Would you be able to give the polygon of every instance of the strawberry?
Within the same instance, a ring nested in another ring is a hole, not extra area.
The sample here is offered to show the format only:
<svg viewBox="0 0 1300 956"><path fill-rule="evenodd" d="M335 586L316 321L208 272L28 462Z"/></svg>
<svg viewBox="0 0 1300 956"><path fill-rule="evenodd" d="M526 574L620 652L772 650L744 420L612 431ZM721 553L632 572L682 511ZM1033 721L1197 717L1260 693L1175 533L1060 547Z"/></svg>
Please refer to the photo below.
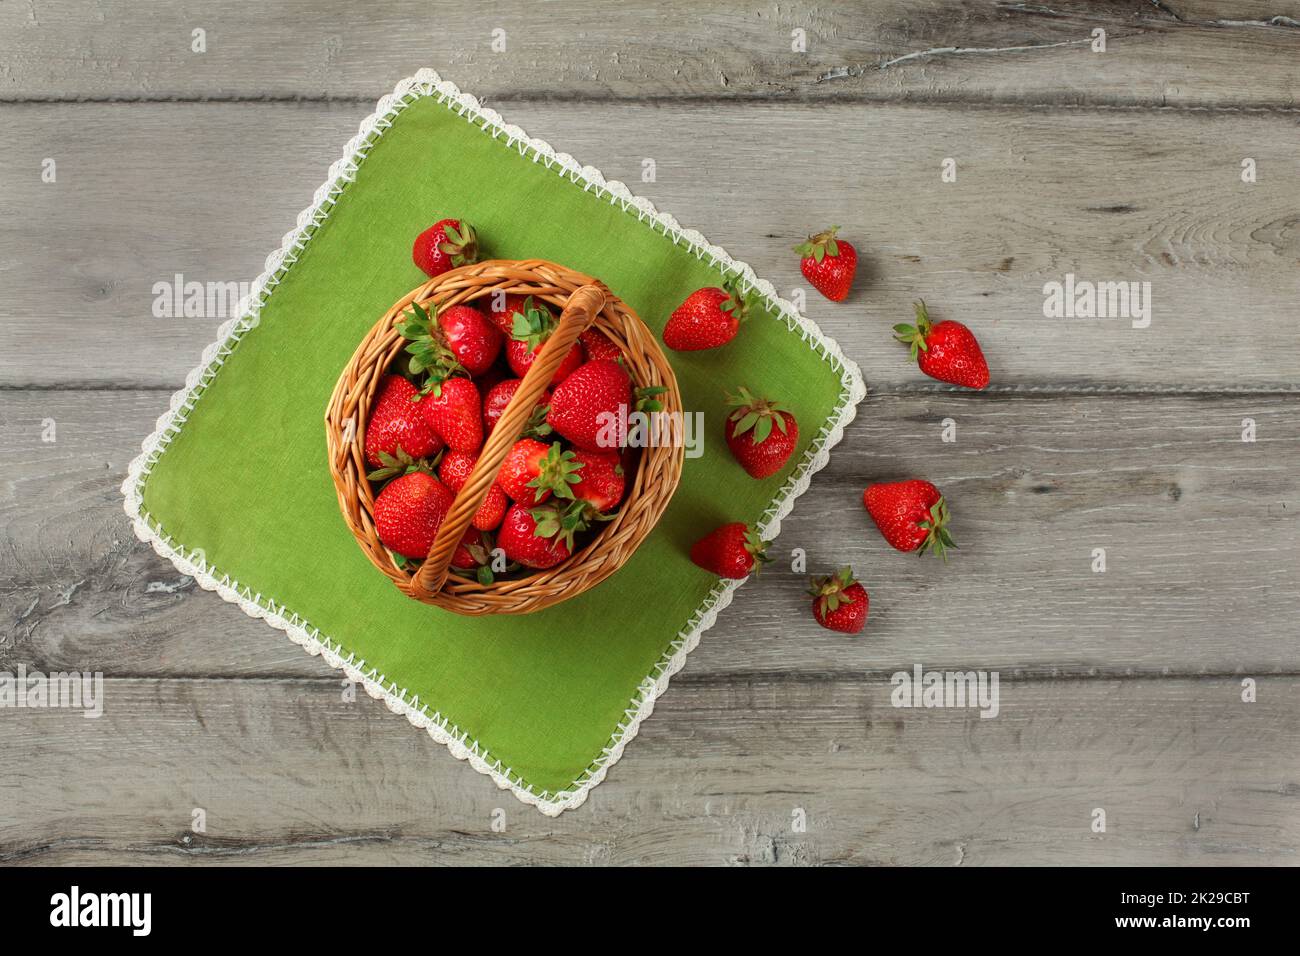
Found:
<svg viewBox="0 0 1300 956"><path fill-rule="evenodd" d="M452 268L475 262L477 258L477 236L472 226L457 219L442 219L421 233L413 244L412 257L415 264L430 277L436 277Z"/></svg>
<svg viewBox="0 0 1300 956"><path fill-rule="evenodd" d="M855 248L847 241L835 238L840 226L833 226L828 230L811 236L793 249L801 255L800 269L802 273L815 288L831 301L841 302L848 296L857 269L857 254Z"/></svg>
<svg viewBox="0 0 1300 956"><path fill-rule="evenodd" d="M956 547L947 529L949 514L946 502L936 487L928 481L914 479L895 483L876 484L866 487L863 496L864 506L888 543L897 550L924 554L928 549L946 560L948 548Z"/></svg>
<svg viewBox="0 0 1300 956"><path fill-rule="evenodd" d="M770 560L764 552L769 543L763 541L743 523L737 522L721 526L696 542L690 549L690 557L693 563L724 578L735 579L744 578Z"/></svg>
<svg viewBox="0 0 1300 956"><path fill-rule="evenodd" d="M458 494L469 477L477 460L478 455L459 451L449 451L442 459L438 474L443 483L453 492ZM498 484L494 483L490 486L487 496L472 520L473 527L482 530L492 530L498 526L509 503L506 493Z"/></svg>
<svg viewBox="0 0 1300 956"><path fill-rule="evenodd" d="M564 450L558 441L549 445L529 438L518 440L507 454L497 475L496 482L515 501L528 506L542 503L554 493L566 499L574 497L569 486L578 482L573 452Z"/></svg>
<svg viewBox="0 0 1300 956"><path fill-rule="evenodd" d="M588 359L606 359L612 361L618 361L622 356L622 351L605 333L594 327L589 327L579 335L579 341L583 346Z"/></svg>
<svg viewBox="0 0 1300 956"><path fill-rule="evenodd" d="M485 395L483 405L483 414L486 432L490 434L523 380L511 377L496 384ZM551 399L550 389L546 389L536 403L536 409L543 411L540 417L544 418L544 411ZM549 426L545 426L544 421L539 426L545 429L541 434L549 433Z"/></svg>
<svg viewBox="0 0 1300 956"><path fill-rule="evenodd" d="M374 514L376 533L385 547L406 558L417 559L426 558L442 521L455 499L451 491L425 471L415 471L394 479L384 486L374 501Z"/></svg>
<svg viewBox="0 0 1300 956"><path fill-rule="evenodd" d="M990 382L988 366L975 336L964 324L951 320L933 323L922 300L915 303L917 323L915 327L906 324L894 325L895 338L910 346L911 357L925 374L938 380L969 388L984 389Z"/></svg>
<svg viewBox="0 0 1300 956"><path fill-rule="evenodd" d="M514 294L497 295L495 293L488 297L489 306L487 314L490 320L507 338L511 335L515 313L526 314L531 297ZM540 308L546 308L545 303L541 303Z"/></svg>
<svg viewBox="0 0 1300 956"><path fill-rule="evenodd" d="M789 459L797 444L799 435L797 423L793 414L783 407L767 399L756 399L746 388L740 387L735 395L728 395L726 403L734 408L724 423L725 438L733 455L749 475L755 478L766 478L781 470Z"/></svg>
<svg viewBox="0 0 1300 956"><path fill-rule="evenodd" d="M580 450L573 453L573 461L580 467L576 474L579 479L569 490L574 498L587 504L595 513L605 513L611 511L622 501L625 489L625 478L619 451L595 451Z"/></svg>
<svg viewBox="0 0 1300 956"><path fill-rule="evenodd" d="M598 451L613 448L616 443L610 440L611 425L616 433L621 410L623 415L630 413L633 399L631 382L625 367L615 362L601 359L586 362L554 389L546 420L556 432L581 449Z"/></svg>
<svg viewBox="0 0 1300 956"><path fill-rule="evenodd" d="M513 504L506 513L497 536L497 544L509 559L526 567L537 569L550 568L567 559L572 552L571 538L567 541L560 526L560 512L553 506L544 506L532 509L520 504Z"/></svg>
<svg viewBox="0 0 1300 956"><path fill-rule="evenodd" d="M815 619L821 626L836 631L853 634L859 633L865 627L869 606L869 597L861 584L855 581L851 567L844 567L831 576L813 580L810 592L814 597L812 608Z"/></svg>
<svg viewBox="0 0 1300 956"><path fill-rule="evenodd" d="M556 322L555 318L544 305L538 306L530 296L523 312L514 312L510 339L506 342L506 357L511 370L522 379L541 351L547 339L554 329ZM553 375L550 385L554 386L566 378L583 363L585 356L580 342L575 342Z"/></svg>
<svg viewBox="0 0 1300 956"><path fill-rule="evenodd" d="M371 411L364 440L364 450L367 464L376 469L384 464L379 455L397 456L399 448L412 458L426 458L442 448L444 441L425 423L417 389L401 375L388 375L381 383L378 398Z"/></svg>
<svg viewBox="0 0 1300 956"><path fill-rule="evenodd" d="M465 571L474 570L474 576L482 585L493 584L494 576L491 566L493 545L490 537L479 529L471 527L467 531L454 553L451 563L451 568Z"/></svg>
<svg viewBox="0 0 1300 956"><path fill-rule="evenodd" d="M440 311L436 317L447 346L460 364L472 376L478 376L486 372L493 364L501 350L501 334L484 313L468 305L455 305Z"/></svg>
<svg viewBox="0 0 1300 956"><path fill-rule="evenodd" d="M737 334L740 324L747 316L748 304L740 292L734 278L728 278L722 288L710 287L695 291L671 314L663 333L663 340L668 347L681 352L716 348L730 341Z"/></svg>
<svg viewBox="0 0 1300 956"><path fill-rule="evenodd" d="M483 444L483 430L479 392L474 383L467 378L457 376L433 384L429 393L420 403L427 423L453 451L477 453Z"/></svg>

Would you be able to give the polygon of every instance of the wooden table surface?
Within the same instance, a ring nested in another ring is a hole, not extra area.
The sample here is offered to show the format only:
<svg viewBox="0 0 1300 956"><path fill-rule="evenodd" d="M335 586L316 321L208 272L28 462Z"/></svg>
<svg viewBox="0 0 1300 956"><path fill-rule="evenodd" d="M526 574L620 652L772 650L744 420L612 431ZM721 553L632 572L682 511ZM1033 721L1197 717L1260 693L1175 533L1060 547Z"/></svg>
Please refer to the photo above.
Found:
<svg viewBox="0 0 1300 956"><path fill-rule="evenodd" d="M1300 5L1291 0L984 3L930 0L622 4L315 0L311 3L0 0L0 669L104 671L106 711L97 721L63 710L0 710L0 863L506 863L1294 864L1300 861L1300 310ZM523 127L644 194L788 292L803 283L788 247L810 228L839 222L863 254L856 295L839 306L810 293L806 312L862 366L870 391L844 441L786 524L774 552L805 548L814 567L853 562L872 594L871 622L858 640L820 630L807 618L803 578L782 566L747 585L702 642L616 768L581 809L551 820L520 804L369 698L347 702L336 672L196 585L131 536L118 491L126 466L224 316L155 318L155 282L251 280L378 97L422 65L434 68ZM890 553L859 512L866 482L924 474L948 493L961 550L947 566ZM954 391L922 377L887 335L917 296L979 333L996 383L982 395ZM890 674L915 667L999 672L1001 713L892 707ZM1152 322L1044 318L1044 285L1064 278L1151 283Z"/></svg>

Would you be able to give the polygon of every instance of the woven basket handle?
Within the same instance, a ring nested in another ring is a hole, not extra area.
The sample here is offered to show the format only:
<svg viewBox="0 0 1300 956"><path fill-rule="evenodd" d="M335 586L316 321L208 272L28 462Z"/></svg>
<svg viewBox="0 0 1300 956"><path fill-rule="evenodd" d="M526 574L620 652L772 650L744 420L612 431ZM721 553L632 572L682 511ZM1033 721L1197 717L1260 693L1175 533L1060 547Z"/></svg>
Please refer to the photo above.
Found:
<svg viewBox="0 0 1300 956"><path fill-rule="evenodd" d="M558 321L485 443L470 474L440 526L429 555L411 581L416 598L436 594L445 584L455 551L485 499L506 456L525 428L539 399L550 383L559 366L581 334L605 306L608 292L602 284L583 285L572 293Z"/></svg>

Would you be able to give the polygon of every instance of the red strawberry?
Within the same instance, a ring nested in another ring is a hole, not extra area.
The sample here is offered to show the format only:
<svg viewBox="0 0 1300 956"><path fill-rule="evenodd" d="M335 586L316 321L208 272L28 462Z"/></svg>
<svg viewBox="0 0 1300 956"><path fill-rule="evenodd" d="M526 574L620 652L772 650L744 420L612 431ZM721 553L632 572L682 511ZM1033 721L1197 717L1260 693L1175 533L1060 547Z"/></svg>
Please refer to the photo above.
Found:
<svg viewBox="0 0 1300 956"><path fill-rule="evenodd" d="M367 464L376 469L383 465L380 454L397 457L398 447L413 459L429 457L443 447L443 440L425 423L417 389L401 375L389 375L382 381L377 401L372 408L366 430L364 448Z"/></svg>
<svg viewBox="0 0 1300 956"><path fill-rule="evenodd" d="M484 313L468 305L455 305L440 311L436 317L448 347L457 360L471 376L478 376L486 372L497 358L501 348L501 334Z"/></svg>
<svg viewBox="0 0 1300 956"><path fill-rule="evenodd" d="M454 553L451 568L474 572L474 576L482 585L488 585L494 582L494 574L491 567L493 544L490 536L471 526L467 531Z"/></svg>
<svg viewBox="0 0 1300 956"><path fill-rule="evenodd" d="M507 512L497 536L497 544L509 559L529 568L542 569L553 567L568 558L572 552L571 544L567 542L561 532L558 512L552 505L532 509L516 503Z"/></svg>
<svg viewBox="0 0 1300 956"><path fill-rule="evenodd" d="M889 544L899 551L925 553L928 549L946 560L946 549L956 547L947 529L949 518L947 504L936 487L928 481L914 479L895 483L876 484L866 487L863 496L864 506Z"/></svg>
<svg viewBox="0 0 1300 956"><path fill-rule="evenodd" d="M477 460L478 455L459 451L449 451L442 459L439 469L439 476L445 485L455 493L459 493L470 475ZM509 503L506 493L498 484L494 483L490 486L487 496L472 520L473 527L482 530L492 530L498 526Z"/></svg>
<svg viewBox="0 0 1300 956"><path fill-rule="evenodd" d="M554 493L566 498L573 498L568 487L579 480L575 474L574 452L564 450L558 441L550 445L528 438L518 440L507 454L498 473L496 481L514 501L529 506L542 503Z"/></svg>
<svg viewBox="0 0 1300 956"><path fill-rule="evenodd" d="M814 579L810 593L814 595L812 606L814 617L821 626L836 631L853 634L859 633L865 627L869 606L869 597L861 584L855 582L851 567L844 567L831 576L820 579Z"/></svg>
<svg viewBox="0 0 1300 956"><path fill-rule="evenodd" d="M493 386L486 394L483 405L483 413L486 432L490 434L523 380L511 377L502 381ZM539 410L550 404L551 396L550 389L543 391L536 406Z"/></svg>
<svg viewBox="0 0 1300 956"><path fill-rule="evenodd" d="M855 248L847 241L835 238L840 226L832 226L829 230L810 236L808 240L793 248L802 256L800 267L803 274L816 289L829 299L836 302L843 301L849 294L857 266L857 254Z"/></svg>
<svg viewBox="0 0 1300 956"><path fill-rule="evenodd" d="M489 308L487 313L490 320L507 338L511 335L515 313L526 314L531 297L514 294L497 295L495 293L488 297ZM546 309L546 304L539 301L538 306Z"/></svg>
<svg viewBox="0 0 1300 956"><path fill-rule="evenodd" d="M520 379L524 376L542 350L556 323L555 318L544 305L536 303L528 297L525 310L514 312L510 339L506 342L506 358L511 369ZM561 382L582 364L585 358L582 345L576 341L553 375L551 382L552 387Z"/></svg>
<svg viewBox="0 0 1300 956"><path fill-rule="evenodd" d="M903 324L894 326L895 338L910 346L911 356L925 374L938 380L969 388L984 389L990 382L988 366L975 336L964 324L951 320L933 323L922 300L915 303L917 326Z"/></svg>
<svg viewBox="0 0 1300 956"><path fill-rule="evenodd" d="M454 499L452 492L425 471L416 471L394 479L384 486L375 500L374 511L376 533L385 547L407 558L422 559L427 557L438 529Z"/></svg>
<svg viewBox="0 0 1300 956"><path fill-rule="evenodd" d="M718 347L730 341L736 334L742 321L747 317L748 305L733 279L727 279L723 288L709 287L695 291L671 314L663 333L663 340L668 347L680 351L693 351Z"/></svg>
<svg viewBox="0 0 1300 956"><path fill-rule="evenodd" d="M433 385L431 391L421 402L426 422L446 443L452 450L477 454L483 443L483 432L480 397L477 388L472 381L463 377L453 377Z"/></svg>
<svg viewBox="0 0 1300 956"><path fill-rule="evenodd" d="M469 527L453 554L451 568L466 569L474 568L485 562L479 557L486 557L486 553L483 549L483 541L482 532L474 527Z"/></svg>
<svg viewBox="0 0 1300 956"><path fill-rule="evenodd" d="M770 560L765 553L767 544L743 522L723 525L696 542L690 549L690 557L693 563L724 578L735 579L744 578Z"/></svg>
<svg viewBox="0 0 1300 956"><path fill-rule="evenodd" d="M617 507L623 498L625 487L625 477L619 451L603 451L597 452L580 450L574 453L573 461L580 467L577 473L579 480L569 489L573 497L587 503L596 513L606 513Z"/></svg>
<svg viewBox="0 0 1300 956"><path fill-rule="evenodd" d="M436 277L452 268L477 261L477 239L473 227L456 219L443 219L420 234L414 242L412 256L414 263L430 277Z"/></svg>
<svg viewBox="0 0 1300 956"><path fill-rule="evenodd" d="M506 343L507 361L512 372L521 378L524 376L544 347L545 343L538 345L535 350L526 343L512 339ZM551 386L557 385L583 364L585 357L580 343L575 342L568 354L560 364L551 380Z"/></svg>
<svg viewBox="0 0 1300 956"><path fill-rule="evenodd" d="M783 407L767 399L756 399L747 389L740 387L736 395L728 395L727 403L734 408L724 424L726 441L733 455L749 475L755 478L767 478L783 468L797 445L799 433L795 416Z"/></svg>
<svg viewBox="0 0 1300 956"><path fill-rule="evenodd" d="M621 364L607 360L595 360L585 363L554 389L546 421L556 432L580 448L588 450L610 450L617 444L610 440L611 430L616 431L621 412L624 416L632 411L633 396L630 378Z"/></svg>
<svg viewBox="0 0 1300 956"><path fill-rule="evenodd" d="M584 348L588 359L606 359L612 361L618 361L622 355L620 348L602 331L594 327L589 327L580 334L579 341Z"/></svg>

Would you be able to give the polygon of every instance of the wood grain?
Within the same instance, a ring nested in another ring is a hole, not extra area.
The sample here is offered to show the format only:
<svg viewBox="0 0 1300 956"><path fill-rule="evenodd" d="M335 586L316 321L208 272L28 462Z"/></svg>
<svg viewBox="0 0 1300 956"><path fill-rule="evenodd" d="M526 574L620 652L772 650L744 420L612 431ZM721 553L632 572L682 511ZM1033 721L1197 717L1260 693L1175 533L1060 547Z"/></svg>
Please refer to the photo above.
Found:
<svg viewBox="0 0 1300 956"><path fill-rule="evenodd" d="M76 0L0 4L0 96L10 99L354 98L368 103L420 67L431 66L479 96L644 100L650 98L860 100L1035 103L1067 106L1093 102L1149 108L1183 107L1296 109L1300 8L1293 0L1197 0L1027 3L968 0L903 0L797 3L671 0L654 4L502 2L485 9L423 0L390 0L379 8L338 0L281 5L231 0L201 6L100 0L92 12ZM192 30L206 30L206 53L192 53ZM1106 52L1092 52L1093 29L1107 31ZM792 30L806 32L806 52L792 52ZM494 29L505 30L505 52L492 51Z"/></svg>
<svg viewBox="0 0 1300 956"><path fill-rule="evenodd" d="M690 673L852 673L868 663L892 667L919 655L937 665L993 666L1033 674L1108 675L1296 672L1295 636L1284 626L1300 598L1300 548L1294 528L1300 485L1300 396L967 395L871 394L828 465L783 525L772 568L746 585L691 660ZM48 669L93 667L118 676L279 676L329 673L281 636L192 584L130 535L117 494L128 461L165 399L160 393L6 392L1 419L6 454L0 460L0 519L6 528L0 608L0 666L21 661ZM947 566L890 551L866 518L860 495L867 482L928 475L950 498L959 550ZM873 596L866 640L848 641L819 630L807 615L806 575L789 570L793 548L805 549L809 574L852 562ZM1256 420L1257 442L1241 442L1242 419ZM57 422L57 443L41 442L42 420ZM1107 572L1092 572L1092 550L1106 549ZM955 421L956 443L941 442L941 422Z"/></svg>
<svg viewBox="0 0 1300 956"><path fill-rule="evenodd" d="M1300 685L1294 677L1260 679L1256 704L1243 703L1238 679L1000 680L998 717L983 720L974 709L895 709L887 672L872 673L838 678L678 679L625 757L579 811L550 820L523 806L367 696L347 703L337 680L213 681L112 680L104 686L105 714L93 720L59 710L7 712L0 722L0 743L10 763L0 815L0 863L283 864L323 863L424 864L538 863L776 865L805 864L1295 864L1300 848L1300 712L1294 705ZM206 812L206 833L190 832L195 807ZM1095 808L1106 811L1106 833L1091 831ZM807 832L794 832L795 811L806 814ZM490 828L499 809L505 831Z"/></svg>
<svg viewBox="0 0 1300 956"><path fill-rule="evenodd" d="M1300 320L1300 156L1291 146L1294 120L1258 114L1145 114L833 105L811 112L798 107L600 104L581 109L528 102L507 117L635 188L771 280L785 295L804 285L790 248L806 230L834 221L857 243L863 260L856 294L840 305L807 290L807 313L858 362L873 385L896 386L922 380L888 332L923 295L937 318L960 318L978 332L997 384L1294 387L1300 379L1300 337L1284 332ZM154 318L155 285L180 273L193 282L251 281L319 184L366 108L339 104L0 105L0 122L14 134L0 143L0 185L11 213L0 222L0 353L0 385L178 386L223 318ZM1150 282L1151 327L1134 329L1131 320L1043 318L1044 286L1071 274L1090 281ZM803 163L772 161L774 142L794 152L815 147L823 172L812 182ZM1238 178L1243 155L1257 160L1260 181L1248 186ZM58 183L39 181L43 156L59 157ZM957 183L940 183L940 163L951 155L958 163ZM657 158L657 182L640 183L642 157ZM727 143L727 162L718 162L718 142Z"/></svg>

